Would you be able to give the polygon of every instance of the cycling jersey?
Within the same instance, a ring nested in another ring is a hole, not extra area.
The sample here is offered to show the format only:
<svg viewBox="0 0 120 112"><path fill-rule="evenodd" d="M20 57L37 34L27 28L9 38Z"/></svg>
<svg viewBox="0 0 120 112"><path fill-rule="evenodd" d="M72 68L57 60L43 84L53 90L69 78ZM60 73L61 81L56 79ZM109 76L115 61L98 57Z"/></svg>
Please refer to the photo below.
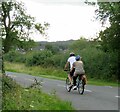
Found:
<svg viewBox="0 0 120 112"><path fill-rule="evenodd" d="M70 63L70 69L72 69L73 64L76 60L75 61L75 56L70 56L72 57L69 57L67 61Z"/></svg>
<svg viewBox="0 0 120 112"><path fill-rule="evenodd" d="M75 68L75 74L85 74L85 71L83 67L83 62L81 61L77 61L73 63L73 65Z"/></svg>

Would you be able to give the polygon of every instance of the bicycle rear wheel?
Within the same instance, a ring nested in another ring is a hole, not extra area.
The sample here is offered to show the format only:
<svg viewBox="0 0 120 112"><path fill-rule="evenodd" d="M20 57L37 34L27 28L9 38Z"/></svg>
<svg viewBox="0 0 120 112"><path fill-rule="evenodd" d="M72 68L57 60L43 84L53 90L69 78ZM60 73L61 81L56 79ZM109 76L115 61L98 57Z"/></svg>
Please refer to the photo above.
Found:
<svg viewBox="0 0 120 112"><path fill-rule="evenodd" d="M78 83L78 90L79 94L83 95L82 94L84 93L85 85L84 81L82 80L81 79Z"/></svg>

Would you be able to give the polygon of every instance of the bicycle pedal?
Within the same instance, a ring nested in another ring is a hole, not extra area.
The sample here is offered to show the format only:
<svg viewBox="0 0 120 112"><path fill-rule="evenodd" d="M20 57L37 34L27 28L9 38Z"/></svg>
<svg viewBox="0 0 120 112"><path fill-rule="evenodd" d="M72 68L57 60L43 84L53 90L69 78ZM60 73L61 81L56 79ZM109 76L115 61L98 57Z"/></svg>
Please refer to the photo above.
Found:
<svg viewBox="0 0 120 112"><path fill-rule="evenodd" d="M75 86L71 89L76 90L77 90L77 86Z"/></svg>
<svg viewBox="0 0 120 112"><path fill-rule="evenodd" d="M77 88L75 88L72 90L77 90Z"/></svg>

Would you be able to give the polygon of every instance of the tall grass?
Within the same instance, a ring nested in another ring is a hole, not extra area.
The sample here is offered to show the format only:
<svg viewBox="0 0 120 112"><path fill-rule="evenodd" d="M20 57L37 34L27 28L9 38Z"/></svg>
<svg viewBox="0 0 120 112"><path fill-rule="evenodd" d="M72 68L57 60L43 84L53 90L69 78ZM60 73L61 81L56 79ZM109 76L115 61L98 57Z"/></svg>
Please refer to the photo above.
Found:
<svg viewBox="0 0 120 112"><path fill-rule="evenodd" d="M50 77L54 77L52 78L58 77L62 79L66 78L67 77L67 73L66 72L62 70L57 68L57 70L55 67L51 67L47 68L49 67L45 68L40 66L31 66L29 67L24 65L26 64L20 63L14 63L6 62L4 63L5 65L5 70L7 71L18 72L23 73L27 73L31 75L39 76Z"/></svg>
<svg viewBox="0 0 120 112"><path fill-rule="evenodd" d="M23 88L16 84L11 78L4 76L3 79L3 106L2 110L4 111L5 110L25 110L23 111L28 110L73 110L73 107L72 107L70 102L61 101L58 97L54 94L53 93L49 95L44 93L39 89L35 88Z"/></svg>

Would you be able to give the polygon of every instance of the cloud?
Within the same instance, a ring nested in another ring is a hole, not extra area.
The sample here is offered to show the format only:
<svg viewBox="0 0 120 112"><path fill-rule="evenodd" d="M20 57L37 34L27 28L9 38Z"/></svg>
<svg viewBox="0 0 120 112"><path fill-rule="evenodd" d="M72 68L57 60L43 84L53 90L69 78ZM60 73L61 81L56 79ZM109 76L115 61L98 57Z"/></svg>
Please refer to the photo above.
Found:
<svg viewBox="0 0 120 112"><path fill-rule="evenodd" d="M57 1L57 5L55 4L54 4L56 0L51 0L51 2L49 5L45 3L47 2L48 3L50 2L47 0L33 0L35 1L28 0L24 0L25 4L26 4L28 13L32 14L30 15L36 17L36 21L42 23L44 23L44 21L50 23L50 27L47 32L49 37L47 40L52 41L63 40L75 39L79 39L82 35L83 36L86 38L91 38L95 37L97 32L99 32L100 28L100 24L96 21L93 21L94 15L95 15L94 13L95 7L86 5L75 5L71 3L71 4L72 5L68 4L68 0L59 0ZM46 40L46 39L35 33L32 36L35 41ZM63 4L59 5L59 3L60 2ZM79 0L75 0L76 2Z"/></svg>

